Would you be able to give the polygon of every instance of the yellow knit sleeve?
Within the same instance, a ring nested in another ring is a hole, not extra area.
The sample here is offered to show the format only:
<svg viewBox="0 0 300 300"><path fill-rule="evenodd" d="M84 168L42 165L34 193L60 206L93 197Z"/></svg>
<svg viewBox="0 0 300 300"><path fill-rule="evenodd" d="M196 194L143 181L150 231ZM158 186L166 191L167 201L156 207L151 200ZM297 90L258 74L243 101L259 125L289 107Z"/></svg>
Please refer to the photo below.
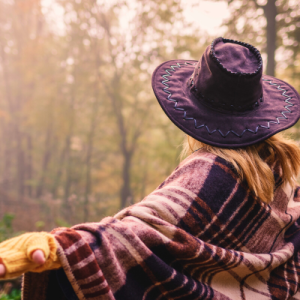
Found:
<svg viewBox="0 0 300 300"><path fill-rule="evenodd" d="M61 265L56 253L57 251L57 247L56 242L54 236L46 232L33 232L31 233L27 233L0 243L0 262L4 264L6 271L5 276L1 277L0 279L5 279L17 277L26 272L42 272L48 270L57 269L61 267ZM46 261L43 265L39 265L35 264L32 260L32 255L35 250L42 250L45 256Z"/></svg>

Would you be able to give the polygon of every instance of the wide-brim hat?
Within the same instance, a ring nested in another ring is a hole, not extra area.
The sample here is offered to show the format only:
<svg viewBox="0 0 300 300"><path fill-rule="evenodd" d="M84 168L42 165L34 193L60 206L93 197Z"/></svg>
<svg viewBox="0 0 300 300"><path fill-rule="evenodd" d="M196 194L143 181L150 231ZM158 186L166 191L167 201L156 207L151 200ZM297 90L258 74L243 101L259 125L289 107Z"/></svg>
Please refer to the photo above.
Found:
<svg viewBox="0 0 300 300"><path fill-rule="evenodd" d="M162 108L171 121L183 131L194 138L207 144L221 147L232 148L248 146L264 140L273 135L292 126L298 121L300 114L299 106L300 96L292 86L285 82L272 76L262 75L262 59L259 51L253 46L246 43L223 38L217 38L208 47L199 61L191 60L171 60L163 63L157 67L152 76L152 86L155 94Z"/></svg>

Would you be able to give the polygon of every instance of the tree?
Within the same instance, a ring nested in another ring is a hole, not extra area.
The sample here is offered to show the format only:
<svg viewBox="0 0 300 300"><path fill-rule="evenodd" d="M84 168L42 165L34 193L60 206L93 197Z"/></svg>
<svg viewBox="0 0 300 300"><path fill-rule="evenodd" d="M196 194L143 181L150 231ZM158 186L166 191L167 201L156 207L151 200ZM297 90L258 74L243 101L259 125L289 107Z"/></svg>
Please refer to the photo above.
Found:
<svg viewBox="0 0 300 300"><path fill-rule="evenodd" d="M182 18L180 0L147 0L115 2L89 0L85 1L60 0L51 3L62 9L63 15L59 22L51 19L52 14L45 9L45 2L26 0L0 1L0 136L5 143L0 143L0 189L13 198L22 198L24 205L28 205L32 198L39 203L50 226L71 224L89 220L97 220L107 214L114 214L118 208L134 203L158 185L178 162L179 148L183 135L166 117L157 103L150 85L152 72L161 61L177 58L198 59L206 43L199 32L187 31L189 27ZM124 14L131 15L124 31ZM57 31L55 27L61 21L62 31Z"/></svg>

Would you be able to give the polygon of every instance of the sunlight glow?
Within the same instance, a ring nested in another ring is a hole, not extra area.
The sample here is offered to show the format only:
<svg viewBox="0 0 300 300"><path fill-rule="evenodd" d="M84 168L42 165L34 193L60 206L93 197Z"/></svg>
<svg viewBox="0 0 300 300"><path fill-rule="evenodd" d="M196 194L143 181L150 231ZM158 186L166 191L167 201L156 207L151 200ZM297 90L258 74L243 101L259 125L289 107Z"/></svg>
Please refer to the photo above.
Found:
<svg viewBox="0 0 300 300"><path fill-rule="evenodd" d="M223 21L230 15L226 1L217 1L219 2L203 0L182 0L183 15L188 22L192 23L193 27L214 36L221 35L225 32L226 28L221 26ZM63 21L64 13L63 9L54 0L42 0L42 9L44 14L49 18L50 23L54 26L53 31L63 34L64 32L64 25ZM120 22L124 29L128 26L130 19L134 16L135 0L127 0L129 11L127 10ZM100 2L106 2L110 4L114 3L114 0L103 0Z"/></svg>

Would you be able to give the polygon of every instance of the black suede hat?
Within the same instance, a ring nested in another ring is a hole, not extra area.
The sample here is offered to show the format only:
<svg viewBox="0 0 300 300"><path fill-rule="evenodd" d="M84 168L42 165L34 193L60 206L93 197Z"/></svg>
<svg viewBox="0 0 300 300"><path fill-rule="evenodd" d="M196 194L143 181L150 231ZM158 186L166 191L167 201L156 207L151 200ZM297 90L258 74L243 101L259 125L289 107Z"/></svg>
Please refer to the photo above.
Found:
<svg viewBox="0 0 300 300"><path fill-rule="evenodd" d="M186 133L196 139L210 145L229 148L248 146L264 140L277 133L294 125L298 121L300 114L299 105L300 97L296 90L289 84L276 78L262 74L262 59L259 51L253 46L246 43L223 38L216 38L207 49L199 61L183 60L172 60L163 63L153 72L152 85L155 95L164 111L173 123Z"/></svg>

